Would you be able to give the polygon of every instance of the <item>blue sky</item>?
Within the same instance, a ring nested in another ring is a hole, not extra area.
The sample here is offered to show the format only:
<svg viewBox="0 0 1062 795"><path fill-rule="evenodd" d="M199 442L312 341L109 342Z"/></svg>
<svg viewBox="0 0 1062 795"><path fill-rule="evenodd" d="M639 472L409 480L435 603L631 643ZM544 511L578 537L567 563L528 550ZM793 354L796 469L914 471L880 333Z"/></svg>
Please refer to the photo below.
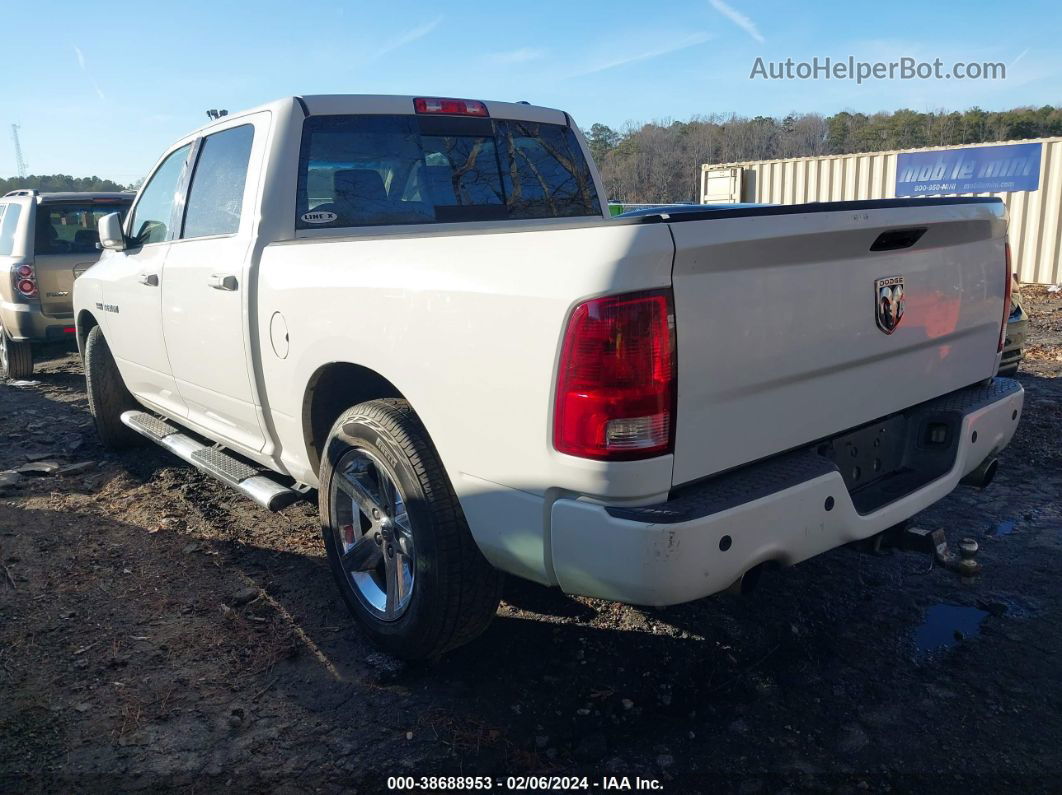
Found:
<svg viewBox="0 0 1062 795"><path fill-rule="evenodd" d="M47 3L8 0L3 15L7 59L0 91L0 177L16 174L9 124L19 122L24 156L32 173L94 174L128 183L142 176L169 142L206 121L205 108L243 109L283 95L302 93L400 93L530 101L568 110L585 129L598 120L618 128L630 121L686 118L695 114L783 115L791 111L875 111L909 107L919 110L980 108L1002 109L1023 105L1062 104L1062 16L1053 2L834 2L800 3L771 0L698 0L664 5L638 0L595 3L373 3L275 0L160 3L53 0ZM913 58L945 61L1000 61L1008 64L1008 78L1001 81L768 81L748 79L757 56L772 61L851 56L868 61Z"/></svg>

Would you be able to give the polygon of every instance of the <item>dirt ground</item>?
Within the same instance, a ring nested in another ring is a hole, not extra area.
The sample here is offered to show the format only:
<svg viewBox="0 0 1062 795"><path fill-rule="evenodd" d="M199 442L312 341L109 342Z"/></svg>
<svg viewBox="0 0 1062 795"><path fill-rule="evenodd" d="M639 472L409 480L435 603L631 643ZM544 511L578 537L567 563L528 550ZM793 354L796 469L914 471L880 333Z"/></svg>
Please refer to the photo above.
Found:
<svg viewBox="0 0 1062 795"><path fill-rule="evenodd" d="M979 540L984 573L968 583L916 552L840 549L770 576L749 596L723 595L665 611L587 600L511 580L496 620L483 639L429 666L407 666L372 650L353 628L327 571L312 503L269 514L154 447L111 457L94 440L77 356L61 356L43 366L33 385L0 384L0 471L24 468L22 475L0 477L0 603L0 791L93 791L106 789L384 791L388 776L459 774L501 777L531 773L588 774L592 785L611 775L656 779L668 791L1055 791L1062 785L1062 525L1062 294L1026 291L1035 328L1020 378L1027 390L1024 420L989 490L961 489L915 519L920 525Z"/></svg>

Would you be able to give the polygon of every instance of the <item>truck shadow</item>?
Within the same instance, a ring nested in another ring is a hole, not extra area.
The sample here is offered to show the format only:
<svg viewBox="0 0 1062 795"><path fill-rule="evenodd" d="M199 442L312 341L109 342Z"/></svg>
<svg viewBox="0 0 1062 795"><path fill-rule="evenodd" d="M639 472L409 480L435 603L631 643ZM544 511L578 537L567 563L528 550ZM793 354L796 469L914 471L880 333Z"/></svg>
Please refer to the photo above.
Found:
<svg viewBox="0 0 1062 795"><path fill-rule="evenodd" d="M14 663L37 668L17 685L20 700L77 701L86 682L101 676L142 683L137 699L154 704L178 683L188 683L166 703L223 722L236 707L270 720L309 715L328 742L357 742L366 760L361 776L385 775L402 758L438 771L519 772L600 768L609 758L617 771L654 771L657 757L684 755L668 772L678 780L700 769L726 771L730 760L752 755L764 771L785 772L798 750L829 770L856 770L868 731L895 751L912 727L951 723L954 699L976 701L986 682L1001 674L996 661L1013 645L1007 618L991 619L982 638L955 651L937 667L915 659L909 637L924 607L943 598L969 604L974 598L949 572L926 572L923 558L906 552L876 557L839 549L771 577L750 598L725 595L661 611L581 599L528 583L511 583L497 618L484 637L429 664L406 665L374 650L350 621L323 558L247 541L207 537L84 513L0 506L1 544L17 576L18 592L4 593L0 609L19 618L0 631L4 647L27 649ZM126 730L117 700L89 717L63 718L63 742L89 744ZM131 736L131 749L150 726L152 754L183 744L228 742L214 737L176 737L181 724L147 710ZM986 590L1027 587L1028 570L1001 571ZM50 627L29 651L14 634L29 625ZM1058 570L1062 552L1039 550L1040 569ZM1042 675L1030 661L1015 661L1007 677ZM135 761L135 750L118 750L107 739L99 752ZM69 673L70 650L85 648L83 669ZM248 602L236 595L250 584L262 591ZM368 722L377 727L370 737L356 727ZM133 469L146 474L153 464L139 461Z"/></svg>

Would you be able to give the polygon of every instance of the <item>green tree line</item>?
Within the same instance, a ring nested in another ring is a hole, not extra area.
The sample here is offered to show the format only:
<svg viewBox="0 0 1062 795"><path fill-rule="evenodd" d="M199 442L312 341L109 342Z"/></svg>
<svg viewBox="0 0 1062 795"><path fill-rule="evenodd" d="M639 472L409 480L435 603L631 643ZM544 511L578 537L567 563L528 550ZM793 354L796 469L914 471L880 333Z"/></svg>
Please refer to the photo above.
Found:
<svg viewBox="0 0 1062 795"><path fill-rule="evenodd" d="M870 114L843 112L828 116L795 113L784 117L698 116L685 121L668 120L643 124L629 124L620 132L602 124L593 124L586 134L611 200L632 203L697 201L701 164L773 159L1015 140L1062 135L1062 107L1018 108L1005 111L985 111L975 107L964 112L920 112L908 109Z"/></svg>
<svg viewBox="0 0 1062 795"><path fill-rule="evenodd" d="M41 192L94 192L123 191L127 187L110 180L100 178L96 176L86 177L75 177L63 174L53 175L31 175L24 178L16 177L0 178L0 197L11 190L26 189L35 189Z"/></svg>

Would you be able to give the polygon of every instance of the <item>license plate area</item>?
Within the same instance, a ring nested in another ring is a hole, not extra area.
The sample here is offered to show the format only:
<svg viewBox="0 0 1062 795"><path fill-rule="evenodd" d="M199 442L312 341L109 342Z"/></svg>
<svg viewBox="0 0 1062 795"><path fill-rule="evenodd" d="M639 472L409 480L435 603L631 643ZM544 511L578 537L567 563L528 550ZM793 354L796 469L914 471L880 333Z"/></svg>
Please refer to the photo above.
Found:
<svg viewBox="0 0 1062 795"><path fill-rule="evenodd" d="M902 469L909 437L908 429L909 423L908 418L902 415L896 415L835 437L819 447L819 453L835 463L850 493L873 484Z"/></svg>
<svg viewBox="0 0 1062 795"><path fill-rule="evenodd" d="M856 510L861 514L866 514L908 494L947 473L953 465L958 447L961 416L953 412L915 409L910 412L895 415L844 433L820 443L816 451L837 465Z"/></svg>

